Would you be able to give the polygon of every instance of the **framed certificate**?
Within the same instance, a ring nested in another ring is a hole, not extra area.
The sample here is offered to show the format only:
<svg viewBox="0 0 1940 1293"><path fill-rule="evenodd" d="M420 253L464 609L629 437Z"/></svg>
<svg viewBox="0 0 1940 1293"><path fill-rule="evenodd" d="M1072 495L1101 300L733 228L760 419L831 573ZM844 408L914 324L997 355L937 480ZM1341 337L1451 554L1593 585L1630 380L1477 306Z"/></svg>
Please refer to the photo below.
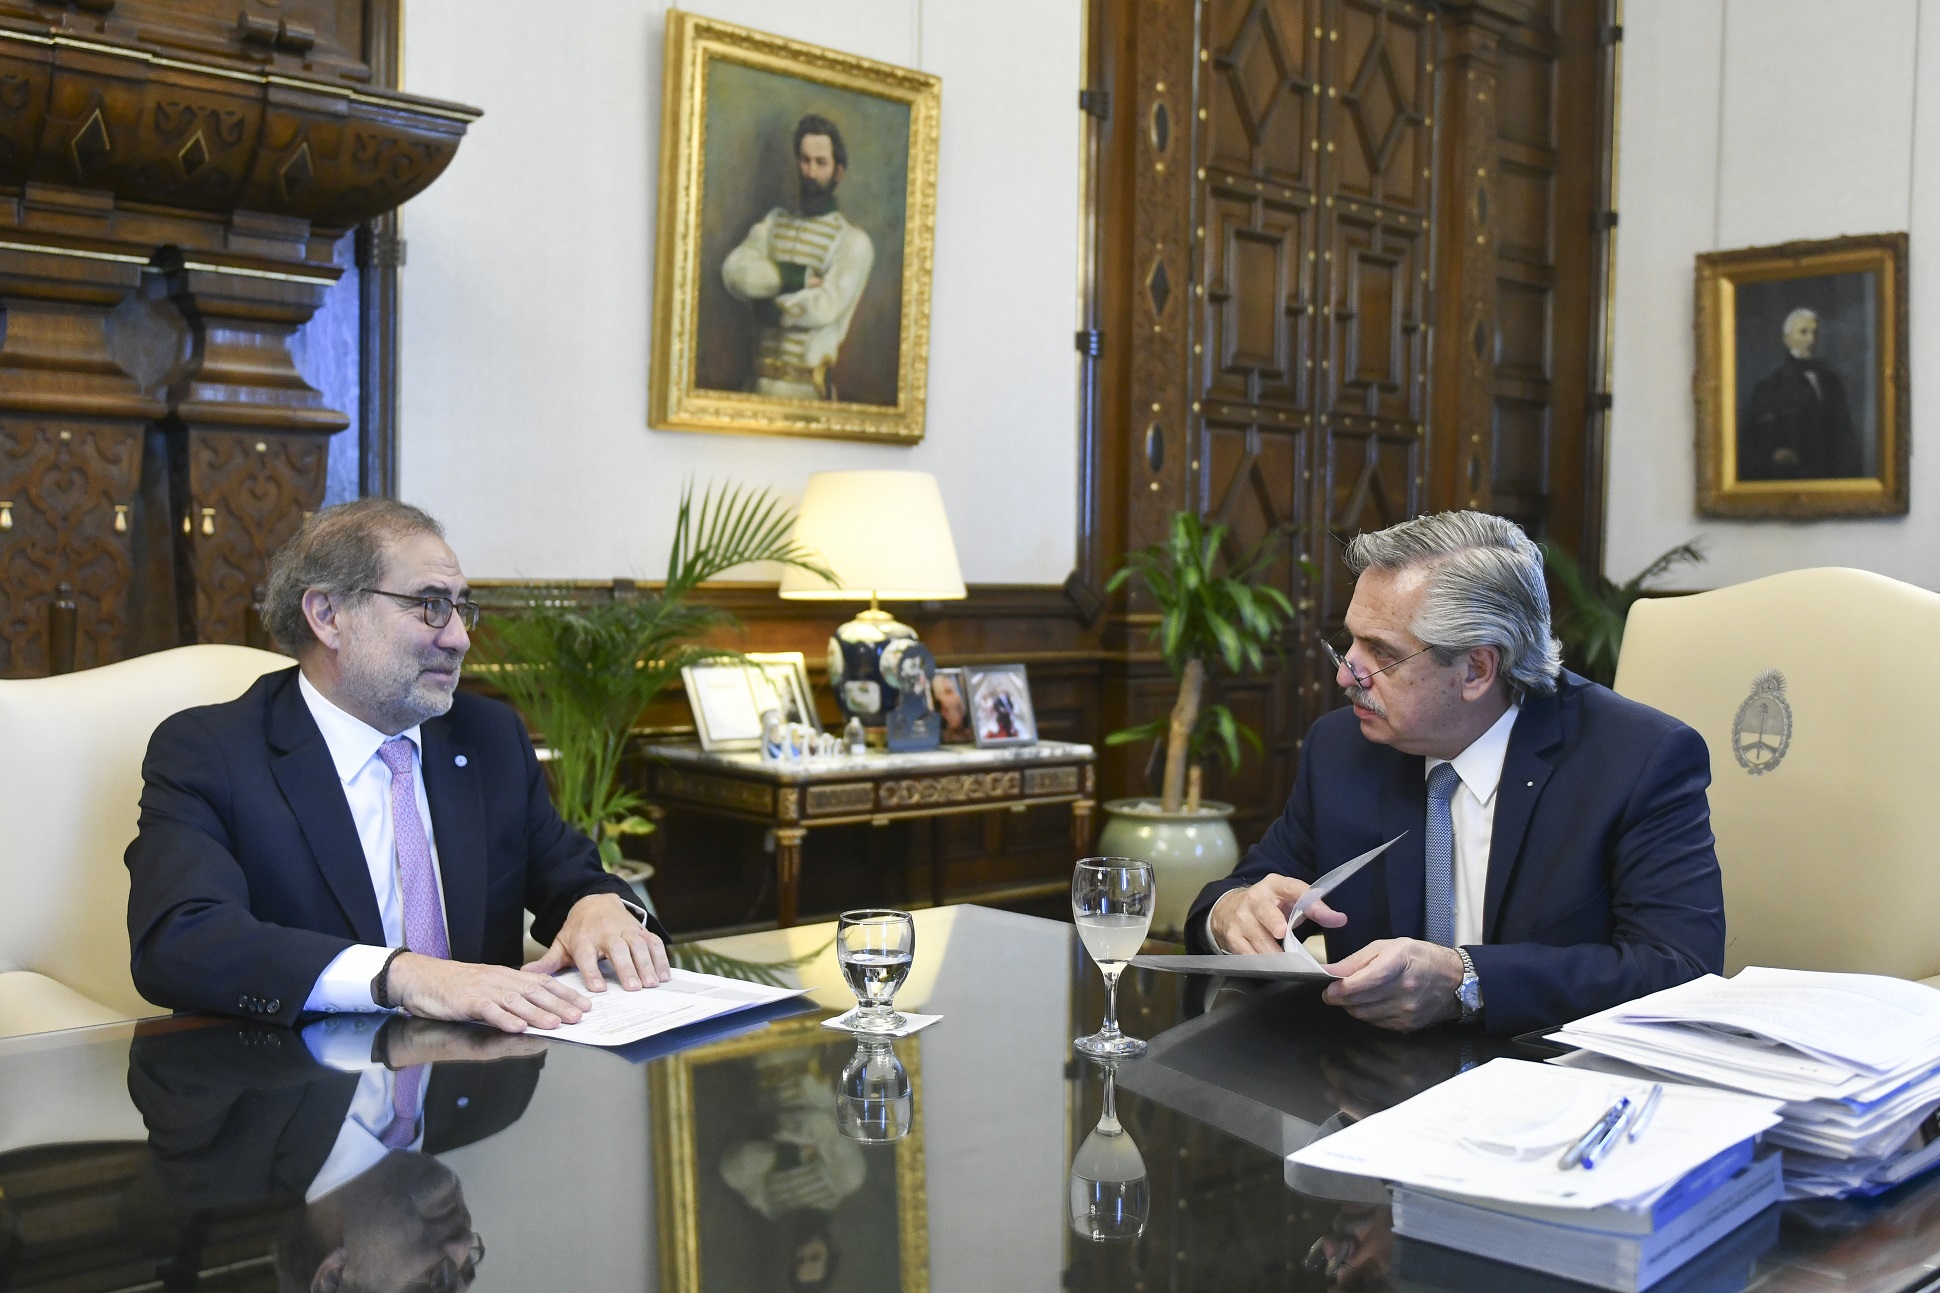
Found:
<svg viewBox="0 0 1940 1293"><path fill-rule="evenodd" d="M777 709L783 722L804 724L819 730L803 652L783 652L728 656L683 667L682 677L702 748L709 752L757 750L761 747L763 713Z"/></svg>

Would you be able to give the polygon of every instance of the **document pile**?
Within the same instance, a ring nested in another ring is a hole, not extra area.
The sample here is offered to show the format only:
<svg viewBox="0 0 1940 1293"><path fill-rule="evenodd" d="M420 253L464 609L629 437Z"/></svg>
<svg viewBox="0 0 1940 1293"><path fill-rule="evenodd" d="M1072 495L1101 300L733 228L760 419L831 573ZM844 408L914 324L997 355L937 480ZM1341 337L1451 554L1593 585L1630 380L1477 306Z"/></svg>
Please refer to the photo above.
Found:
<svg viewBox="0 0 1940 1293"><path fill-rule="evenodd" d="M1638 1070L1783 1101L1782 1121L1765 1139L1783 1148L1787 1198L1854 1196L1879 1193L1940 1162L1940 991L1915 982L1880 976L1753 968L1727 979L1711 975L1582 1019L1551 1037L1601 1058L1575 1056L1563 1062L1617 1073Z"/></svg>
<svg viewBox="0 0 1940 1293"><path fill-rule="evenodd" d="M1598 1072L1498 1058L1289 1155L1299 1166L1379 1178L1394 1183L1394 1228L1401 1235L1628 1293L1649 1287L1765 1211L1781 1193L1775 1156L1755 1157L1754 1139L1778 1121L1778 1102L1687 1085L1665 1084L1653 1104L1653 1084ZM1567 1153L1598 1125L1616 1126L1617 1134L1591 1167L1561 1166ZM1651 1106L1647 1124L1609 1113Z"/></svg>

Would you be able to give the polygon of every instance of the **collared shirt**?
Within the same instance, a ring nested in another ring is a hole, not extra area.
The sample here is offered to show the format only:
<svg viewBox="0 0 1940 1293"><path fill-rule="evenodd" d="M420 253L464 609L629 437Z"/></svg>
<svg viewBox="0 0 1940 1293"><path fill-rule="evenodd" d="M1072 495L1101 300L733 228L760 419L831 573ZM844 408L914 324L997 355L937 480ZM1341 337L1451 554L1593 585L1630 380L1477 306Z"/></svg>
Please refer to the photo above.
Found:
<svg viewBox="0 0 1940 1293"><path fill-rule="evenodd" d="M396 1115L393 1101L397 1074L372 1056L376 1030L351 1018L319 1020L303 1029L300 1036L316 1061L339 1071L358 1074L358 1085L330 1153L305 1193L306 1202L313 1202L361 1176L392 1151L381 1140ZM423 1102L429 1082L419 1084L416 1114L419 1125L408 1149L421 1149L423 1137Z"/></svg>
<svg viewBox="0 0 1940 1293"><path fill-rule="evenodd" d="M391 808L391 771L376 753L389 737L336 706L299 672L299 690L321 732L342 785L362 847L381 918L386 947L359 945L346 949L323 970L304 1005L306 1011L368 1011L377 1009L369 988L392 949L404 946L403 914ZM426 836L440 895L443 891L436 844L424 785L421 729L417 725L400 734L412 743L415 802Z"/></svg>
<svg viewBox="0 0 1940 1293"><path fill-rule="evenodd" d="M1487 876L1496 798L1511 734L1521 708L1513 704L1492 726L1452 760L1429 758L1425 762L1424 778L1442 763L1452 763L1460 782L1450 799L1454 862L1454 930L1456 947L1483 944Z"/></svg>
<svg viewBox="0 0 1940 1293"><path fill-rule="evenodd" d="M1512 730L1521 708L1513 703L1495 723L1452 760L1430 758L1425 761L1424 778L1442 763L1453 763L1460 783L1450 799L1454 862L1454 927L1456 947L1483 944L1487 875L1496 798ZM1222 955L1226 950L1212 934L1209 911L1205 932L1207 943ZM1308 925L1306 937L1323 932L1320 926Z"/></svg>

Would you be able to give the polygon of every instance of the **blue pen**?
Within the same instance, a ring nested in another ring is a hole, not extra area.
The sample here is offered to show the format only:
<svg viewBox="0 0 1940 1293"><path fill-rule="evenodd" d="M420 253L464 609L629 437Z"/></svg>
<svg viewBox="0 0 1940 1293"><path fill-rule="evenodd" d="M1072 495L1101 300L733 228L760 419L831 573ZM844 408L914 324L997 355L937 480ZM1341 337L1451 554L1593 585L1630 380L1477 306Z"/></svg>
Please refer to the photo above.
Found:
<svg viewBox="0 0 1940 1293"><path fill-rule="evenodd" d="M1606 1149L1609 1142L1622 1126L1632 1102L1625 1097L1620 1099L1598 1119L1595 1124L1565 1150L1558 1163L1560 1169L1567 1170L1580 1165L1587 1169L1594 1167L1596 1158Z"/></svg>

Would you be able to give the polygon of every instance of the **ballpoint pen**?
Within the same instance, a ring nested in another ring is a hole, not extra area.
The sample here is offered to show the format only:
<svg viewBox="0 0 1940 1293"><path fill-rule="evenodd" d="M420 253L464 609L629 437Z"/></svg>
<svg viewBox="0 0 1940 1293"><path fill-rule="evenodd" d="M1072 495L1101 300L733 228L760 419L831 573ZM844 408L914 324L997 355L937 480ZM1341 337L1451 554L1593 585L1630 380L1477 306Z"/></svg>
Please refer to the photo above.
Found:
<svg viewBox="0 0 1940 1293"><path fill-rule="evenodd" d="M1614 1104L1580 1137L1565 1150L1558 1163L1560 1169L1567 1170L1580 1165L1586 1168L1593 1167L1596 1155L1601 1153L1606 1141L1619 1129L1632 1103L1627 1097L1622 1097Z"/></svg>
<svg viewBox="0 0 1940 1293"><path fill-rule="evenodd" d="M1627 1140L1634 1141L1639 1137L1651 1119L1663 1096L1664 1088L1662 1083L1654 1083L1634 1118L1630 1123L1627 1133Z"/></svg>

